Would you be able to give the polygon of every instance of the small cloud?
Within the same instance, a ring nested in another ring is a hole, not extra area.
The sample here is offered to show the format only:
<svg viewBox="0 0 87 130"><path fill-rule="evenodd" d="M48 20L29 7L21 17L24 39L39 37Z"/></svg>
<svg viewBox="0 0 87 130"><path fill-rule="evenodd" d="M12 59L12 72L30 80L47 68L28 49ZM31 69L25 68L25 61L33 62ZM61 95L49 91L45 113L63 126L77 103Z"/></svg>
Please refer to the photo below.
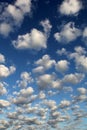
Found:
<svg viewBox="0 0 87 130"><path fill-rule="evenodd" d="M62 28L60 32L55 33L54 36L55 40L61 43L62 43L66 44L71 42L77 39L81 34L81 30L75 27L75 24L72 22L68 22L70 23L65 24Z"/></svg>
<svg viewBox="0 0 87 130"><path fill-rule="evenodd" d="M73 16L77 15L82 8L83 8L81 0L72 0L74 1L70 0L64 0L60 6L59 11L61 14L69 16L67 15L73 15Z"/></svg>

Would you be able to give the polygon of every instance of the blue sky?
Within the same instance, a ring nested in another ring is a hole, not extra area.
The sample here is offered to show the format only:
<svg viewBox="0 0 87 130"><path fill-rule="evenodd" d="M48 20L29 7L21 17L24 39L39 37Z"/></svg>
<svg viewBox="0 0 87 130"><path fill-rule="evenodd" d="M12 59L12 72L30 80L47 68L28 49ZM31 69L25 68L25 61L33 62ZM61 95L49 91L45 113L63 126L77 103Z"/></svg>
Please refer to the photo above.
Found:
<svg viewBox="0 0 87 130"><path fill-rule="evenodd" d="M87 0L23 0L1 0L0 3L0 130L64 130L86 130L87 128L87 77L87 14Z"/></svg>

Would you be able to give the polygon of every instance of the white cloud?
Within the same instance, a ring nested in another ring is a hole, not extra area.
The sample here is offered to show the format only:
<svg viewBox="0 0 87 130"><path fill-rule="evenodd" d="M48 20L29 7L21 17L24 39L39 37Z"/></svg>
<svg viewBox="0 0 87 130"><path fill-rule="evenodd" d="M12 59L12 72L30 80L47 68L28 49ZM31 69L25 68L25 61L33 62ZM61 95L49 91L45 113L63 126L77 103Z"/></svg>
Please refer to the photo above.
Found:
<svg viewBox="0 0 87 130"><path fill-rule="evenodd" d="M25 87L23 88L27 87L28 84L32 82L33 82L33 78L31 77L31 73L29 73L25 71L21 73L20 78L22 79L18 80L17 79L17 83L19 87Z"/></svg>
<svg viewBox="0 0 87 130"><path fill-rule="evenodd" d="M75 52L70 54L70 58L75 60L76 68L78 70L82 71L83 72L87 72L87 63L86 50L84 48L80 47L75 47Z"/></svg>
<svg viewBox="0 0 87 130"><path fill-rule="evenodd" d="M47 43L45 42L47 42L47 38L44 34L44 33L34 28L34 29L31 30L31 32L24 35L19 35L17 40L15 42L15 40L12 42L14 47L17 49L30 49L39 50L43 48L46 48L47 47Z"/></svg>
<svg viewBox="0 0 87 130"><path fill-rule="evenodd" d="M43 26L45 34L49 36L52 26L50 23L49 19L47 19L45 20L40 22L41 25Z"/></svg>
<svg viewBox="0 0 87 130"><path fill-rule="evenodd" d="M8 4L7 11L15 22L16 25L20 23L23 19L24 18L22 13L20 9L13 5L9 5ZM14 12L15 12L15 13L14 14Z"/></svg>
<svg viewBox="0 0 87 130"><path fill-rule="evenodd" d="M2 22L0 24L0 34L4 36L8 36L9 34L15 30L15 28L20 26L23 21L23 20L25 16L26 15L31 13L31 6L32 8L31 0L28 0L24 1L26 0L19 1L21 0L17 0L13 3L15 4L9 4L6 6L4 6L4 10L1 15L2 16L1 19Z"/></svg>
<svg viewBox="0 0 87 130"><path fill-rule="evenodd" d="M4 65L0 65L0 78L8 77L10 75L15 72L16 68L14 66L10 66L9 68Z"/></svg>
<svg viewBox="0 0 87 130"><path fill-rule="evenodd" d="M83 87L79 88L77 88L77 90L80 94L84 94L83 95L87 93L87 89Z"/></svg>
<svg viewBox="0 0 87 130"><path fill-rule="evenodd" d="M7 107L11 106L10 105L10 103L8 101L4 100L0 100L0 108Z"/></svg>
<svg viewBox="0 0 87 130"><path fill-rule="evenodd" d="M59 105L60 109L61 108L69 107L71 103L69 102L71 101L66 100L62 100L60 104Z"/></svg>
<svg viewBox="0 0 87 130"><path fill-rule="evenodd" d="M86 26L83 32L83 40L87 45L87 28Z"/></svg>
<svg viewBox="0 0 87 130"><path fill-rule="evenodd" d="M5 63L5 56L1 54L0 55L0 63Z"/></svg>
<svg viewBox="0 0 87 130"><path fill-rule="evenodd" d="M0 90L0 96L6 94L7 92L6 87L5 89L4 84L0 82L0 88L1 92Z"/></svg>
<svg viewBox="0 0 87 130"><path fill-rule="evenodd" d="M15 3L15 6L19 7L19 8L22 12L24 14L29 13L31 10L31 0L28 0L24 1L26 0L19 1L21 0L17 0Z"/></svg>
<svg viewBox="0 0 87 130"><path fill-rule="evenodd" d="M37 78L37 83L40 89L45 89L51 86L52 80L53 80L53 76L49 74L45 74L40 76Z"/></svg>
<svg viewBox="0 0 87 130"><path fill-rule="evenodd" d="M54 34L54 39L55 37L56 41L61 42L65 44L73 41L77 39L81 34L81 30L75 27L75 26L74 22L70 22L68 23L63 26L61 31Z"/></svg>
<svg viewBox="0 0 87 130"><path fill-rule="evenodd" d="M3 36L8 36L10 32L12 32L13 29L12 28L10 24L5 22L4 22L0 24L0 34L5 35Z"/></svg>
<svg viewBox="0 0 87 130"><path fill-rule="evenodd" d="M72 74L68 74L64 76L63 81L64 82L73 84L77 84L82 81L85 75L80 73L74 73L76 74L70 73Z"/></svg>
<svg viewBox="0 0 87 130"><path fill-rule="evenodd" d="M74 1L70 0L64 0L60 6L59 10L61 14L66 15L77 15L82 8L82 4L81 0L72 0Z"/></svg>
<svg viewBox="0 0 87 130"><path fill-rule="evenodd" d="M69 68L69 62L66 60L61 60L57 62L55 67L57 71L62 72L60 73L67 71Z"/></svg>
<svg viewBox="0 0 87 130"><path fill-rule="evenodd" d="M24 96L25 97L29 96L30 95L34 92L34 89L31 87L29 87L25 89L21 89L20 91L20 95Z"/></svg>
<svg viewBox="0 0 87 130"><path fill-rule="evenodd" d="M44 69L44 71L49 69L53 67L51 66L54 66L56 62L54 61L56 60L52 60L49 55L45 54L47 55L45 55L40 59L35 62L36 65L39 65L40 68L42 68L42 73L43 71Z"/></svg>

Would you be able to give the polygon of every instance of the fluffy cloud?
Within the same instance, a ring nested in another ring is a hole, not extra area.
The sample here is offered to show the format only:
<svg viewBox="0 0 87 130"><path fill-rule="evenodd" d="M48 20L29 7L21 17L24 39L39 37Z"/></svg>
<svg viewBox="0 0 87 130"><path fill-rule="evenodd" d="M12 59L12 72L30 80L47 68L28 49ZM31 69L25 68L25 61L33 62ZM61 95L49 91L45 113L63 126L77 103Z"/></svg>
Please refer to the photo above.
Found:
<svg viewBox="0 0 87 130"><path fill-rule="evenodd" d="M64 76L63 81L64 82L73 84L77 84L82 81L85 75L80 73L74 73L76 74L70 73L72 74L68 74Z"/></svg>
<svg viewBox="0 0 87 130"><path fill-rule="evenodd" d="M70 0L64 0L60 6L59 10L61 14L66 15L77 15L82 8L82 2L79 0L72 0L74 1Z"/></svg>
<svg viewBox="0 0 87 130"><path fill-rule="evenodd" d="M6 36L8 36L11 31L13 30L10 24L8 23L4 22L0 24L0 34Z"/></svg>
<svg viewBox="0 0 87 130"><path fill-rule="evenodd" d="M18 40L15 40L12 42L14 47L17 49L28 49L41 50L43 47L44 49L47 48L47 40L48 38L52 27L49 20L47 19L45 20L40 22L40 25L44 26L43 27L44 32L43 30L43 32L38 30L35 28L32 29L30 33L27 33L23 35L19 35L17 39Z"/></svg>
<svg viewBox="0 0 87 130"><path fill-rule="evenodd" d="M5 100L0 100L0 108L9 107L10 106L10 102L9 102Z"/></svg>
<svg viewBox="0 0 87 130"><path fill-rule="evenodd" d="M39 50L43 48L46 48L47 47L46 43L47 39L43 32L40 31L34 28L34 29L31 30L31 32L24 35L19 35L17 40L12 42L14 47L17 49L30 49Z"/></svg>
<svg viewBox="0 0 87 130"><path fill-rule="evenodd" d="M43 57L35 62L36 65L40 65L32 71L36 72L34 71L38 72L36 71L41 72L41 71L44 72L46 70L50 69L51 67L55 65L56 61L55 63L55 60L52 60L49 55L44 55Z"/></svg>
<svg viewBox="0 0 87 130"><path fill-rule="evenodd" d="M25 97L26 97L32 94L34 91L32 87L28 87L28 88L20 90L20 95L21 95Z"/></svg>
<svg viewBox="0 0 87 130"><path fill-rule="evenodd" d="M77 90L80 94L84 94L83 95L87 93L87 89L83 87L81 88L77 88Z"/></svg>
<svg viewBox="0 0 87 130"><path fill-rule="evenodd" d="M7 93L7 91L5 87L4 88L4 83L1 83L0 81L0 88L1 92L0 90L0 95L3 95Z"/></svg>
<svg viewBox="0 0 87 130"><path fill-rule="evenodd" d="M16 68L14 66L10 66L9 68L4 65L1 64L0 67L0 78L8 77L10 75L15 72Z"/></svg>
<svg viewBox="0 0 87 130"><path fill-rule="evenodd" d="M32 3L31 5L31 0L28 0L24 1L26 0L19 1L21 0L16 0L12 6L12 4L8 4L8 6L4 7L4 10L1 15L2 15L1 20L2 22L0 24L0 34L6 36L7 36L11 33L9 32L13 32L15 28L13 27L19 27L23 21L23 20L25 16L26 15L31 13L31 9Z"/></svg>
<svg viewBox="0 0 87 130"><path fill-rule="evenodd" d="M45 20L40 22L40 23L42 26L46 35L49 36L52 26L50 23L49 19L47 19Z"/></svg>
<svg viewBox="0 0 87 130"><path fill-rule="evenodd" d="M67 100L63 100L63 102L62 100L59 106L61 108L69 107L71 103L69 103L71 102Z"/></svg>
<svg viewBox="0 0 87 130"><path fill-rule="evenodd" d="M29 73L25 71L23 72L22 72L20 76L20 80L17 80L17 83L19 87L27 87L28 84L32 82L33 82L33 80L31 76L31 73Z"/></svg>
<svg viewBox="0 0 87 130"><path fill-rule="evenodd" d="M87 42L87 28L86 26L83 32L83 40L86 44Z"/></svg>
<svg viewBox="0 0 87 130"><path fill-rule="evenodd" d="M5 59L4 55L0 54L0 63L5 63Z"/></svg>
<svg viewBox="0 0 87 130"><path fill-rule="evenodd" d="M43 88L47 89L46 88L51 86L51 83L53 79L53 76L49 74L46 74L39 76L37 80L37 83L40 89L45 89Z"/></svg>
<svg viewBox="0 0 87 130"><path fill-rule="evenodd" d="M81 34L81 33L80 29L76 28L74 23L72 22L70 22L68 23L63 26L61 31L54 34L54 39L55 37L56 41L61 42L65 44L73 41L77 39Z"/></svg>
<svg viewBox="0 0 87 130"><path fill-rule="evenodd" d="M68 70L69 68L69 62L66 60L61 60L57 62L56 65L56 70L60 72L64 72Z"/></svg>
<svg viewBox="0 0 87 130"><path fill-rule="evenodd" d="M82 47L78 47L80 46L76 47L75 48L75 52L70 54L70 58L73 59L74 59L76 65L76 69L77 69L83 72L87 72L87 61L86 50Z"/></svg>

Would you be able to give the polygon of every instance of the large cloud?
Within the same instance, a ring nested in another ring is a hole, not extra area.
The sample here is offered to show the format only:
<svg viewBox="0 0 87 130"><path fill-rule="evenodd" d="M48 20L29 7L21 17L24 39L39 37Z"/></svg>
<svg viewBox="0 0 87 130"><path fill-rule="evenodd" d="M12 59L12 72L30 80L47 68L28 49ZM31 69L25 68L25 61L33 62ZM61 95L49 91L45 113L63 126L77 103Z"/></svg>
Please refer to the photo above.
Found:
<svg viewBox="0 0 87 130"><path fill-rule="evenodd" d="M34 28L34 29L31 30L31 32L24 35L19 35L17 40L12 42L14 43L13 44L16 49L30 49L39 50L43 48L46 48L48 46L46 45L47 39L43 32L40 31Z"/></svg>

